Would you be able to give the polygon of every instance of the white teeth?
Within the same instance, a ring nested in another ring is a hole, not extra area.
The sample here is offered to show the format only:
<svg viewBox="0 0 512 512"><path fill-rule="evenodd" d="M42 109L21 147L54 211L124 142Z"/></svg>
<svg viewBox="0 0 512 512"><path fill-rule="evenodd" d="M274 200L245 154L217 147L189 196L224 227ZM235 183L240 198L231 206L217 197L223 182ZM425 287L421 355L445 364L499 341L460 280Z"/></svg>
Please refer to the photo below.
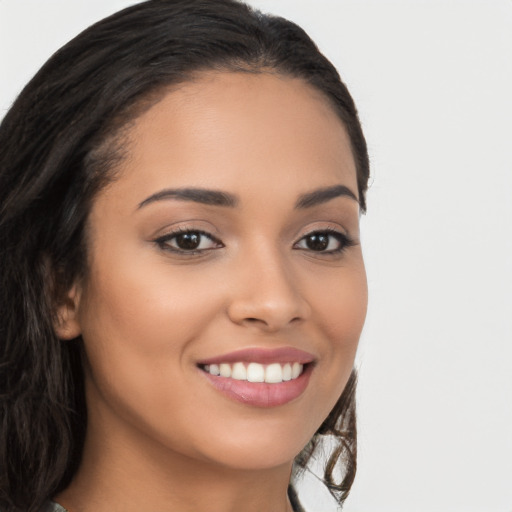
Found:
<svg viewBox="0 0 512 512"><path fill-rule="evenodd" d="M228 364L220 364L219 370L220 372L220 376L225 377L231 377L231 366Z"/></svg>
<svg viewBox="0 0 512 512"><path fill-rule="evenodd" d="M292 370L292 379L294 379L298 377L302 372L304 366L298 363L293 363Z"/></svg>
<svg viewBox="0 0 512 512"><path fill-rule="evenodd" d="M238 380L247 380L247 371L243 363L239 362L234 364L232 370L231 374L231 378Z"/></svg>
<svg viewBox="0 0 512 512"><path fill-rule="evenodd" d="M263 365L256 363L250 363L247 368L247 380L250 382L265 382L265 370Z"/></svg>
<svg viewBox="0 0 512 512"><path fill-rule="evenodd" d="M252 362L246 365L241 362L237 362L232 365L228 363L205 365L204 370L212 375L230 378L238 380L260 383L264 382L269 383L279 383L289 381L295 379L301 375L303 371L303 365L297 362L284 364L274 363L267 365Z"/></svg>
<svg viewBox="0 0 512 512"><path fill-rule="evenodd" d="M278 383L283 381L283 373L281 365L277 363L267 365L265 372L265 382L270 383Z"/></svg>

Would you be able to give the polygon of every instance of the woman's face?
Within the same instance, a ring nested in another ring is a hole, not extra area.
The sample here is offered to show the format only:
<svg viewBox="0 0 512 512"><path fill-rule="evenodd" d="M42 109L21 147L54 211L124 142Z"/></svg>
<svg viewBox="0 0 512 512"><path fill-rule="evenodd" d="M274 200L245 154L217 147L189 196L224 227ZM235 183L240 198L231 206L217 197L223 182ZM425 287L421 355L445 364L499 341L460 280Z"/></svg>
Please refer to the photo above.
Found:
<svg viewBox="0 0 512 512"><path fill-rule="evenodd" d="M270 74L211 73L172 91L135 121L128 134L128 155L121 165L119 177L96 196L89 218L89 271L86 283L76 293L75 327L83 336L87 358L86 389L89 414L89 442L105 443L105 432L110 442L134 447L142 438L162 453L239 468L264 468L289 463L309 440L338 399L349 377L366 311L367 289L359 236L359 216L355 166L345 129L325 98L302 81Z"/></svg>

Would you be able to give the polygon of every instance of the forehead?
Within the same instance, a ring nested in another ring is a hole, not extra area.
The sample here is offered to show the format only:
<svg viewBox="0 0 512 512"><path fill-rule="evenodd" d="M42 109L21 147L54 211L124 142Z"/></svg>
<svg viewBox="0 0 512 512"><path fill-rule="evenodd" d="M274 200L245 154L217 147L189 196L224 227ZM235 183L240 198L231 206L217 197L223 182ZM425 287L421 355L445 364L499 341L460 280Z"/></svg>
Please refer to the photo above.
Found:
<svg viewBox="0 0 512 512"><path fill-rule="evenodd" d="M271 73L225 72L204 72L191 81L169 90L162 99L136 119L128 131L128 146L127 157L121 168L121 182L130 182L138 191L151 193L153 188L169 186L168 180L172 180L172 186L199 186L215 188L251 188L261 184L261 180L272 181L278 179L281 185L294 184L300 179L305 188L331 185L341 181L356 184L356 173L348 136L337 113L323 94L302 80Z"/></svg>

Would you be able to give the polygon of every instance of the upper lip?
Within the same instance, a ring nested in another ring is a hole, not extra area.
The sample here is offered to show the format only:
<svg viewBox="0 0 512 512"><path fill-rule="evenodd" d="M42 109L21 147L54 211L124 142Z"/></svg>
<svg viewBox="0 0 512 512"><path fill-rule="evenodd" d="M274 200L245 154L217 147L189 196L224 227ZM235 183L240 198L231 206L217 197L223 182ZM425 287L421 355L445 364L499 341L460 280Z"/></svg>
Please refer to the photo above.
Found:
<svg viewBox="0 0 512 512"><path fill-rule="evenodd" d="M254 362L261 364L284 363L297 362L301 364L311 363L315 360L315 356L307 352L291 347L282 347L273 349L263 348L252 348L242 349L198 361L198 365L206 365L226 363L245 362L249 363Z"/></svg>

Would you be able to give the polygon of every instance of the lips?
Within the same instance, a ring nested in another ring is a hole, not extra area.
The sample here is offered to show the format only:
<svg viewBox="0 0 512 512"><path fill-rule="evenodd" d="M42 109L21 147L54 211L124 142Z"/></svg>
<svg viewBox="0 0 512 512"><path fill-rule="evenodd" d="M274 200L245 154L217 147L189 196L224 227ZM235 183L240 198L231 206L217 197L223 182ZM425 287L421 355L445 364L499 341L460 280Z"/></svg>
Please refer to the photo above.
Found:
<svg viewBox="0 0 512 512"><path fill-rule="evenodd" d="M225 354L200 361L196 364L208 381L225 396L242 404L258 407L276 407L292 401L300 396L306 390L314 364L315 358L312 354L290 347L284 347L275 349L246 349Z"/></svg>
<svg viewBox="0 0 512 512"><path fill-rule="evenodd" d="M253 362L261 364L284 363L296 362L302 364L310 363L315 360L315 356L307 352L291 347L280 347L282 348L268 349L252 348L235 351L228 353L203 360L198 361L198 365L205 365L242 362L247 363Z"/></svg>

